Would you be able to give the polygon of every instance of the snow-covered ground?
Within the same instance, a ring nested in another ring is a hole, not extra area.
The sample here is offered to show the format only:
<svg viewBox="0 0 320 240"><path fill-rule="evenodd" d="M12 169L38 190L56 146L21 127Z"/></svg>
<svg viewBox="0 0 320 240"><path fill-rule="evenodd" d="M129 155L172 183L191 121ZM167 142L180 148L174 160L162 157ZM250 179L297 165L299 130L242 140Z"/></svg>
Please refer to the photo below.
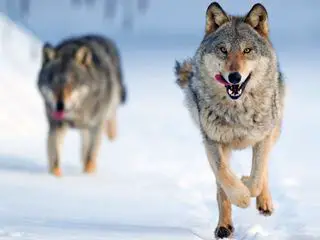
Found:
<svg viewBox="0 0 320 240"><path fill-rule="evenodd" d="M62 155L63 177L58 179L47 174L45 143L47 127L44 116L42 102L36 88L36 75L39 65L39 41L21 32L11 25L11 35L2 29L9 24L2 16L0 22L1 39L0 60L0 105L2 112L0 119L1 132L0 137L0 239L41 239L85 240L90 239L153 240L164 239L185 240L212 239L218 216L213 175L206 159L200 136L182 103L182 92L174 85L173 64L175 59L181 59L194 52L196 46L169 46L161 48L135 48L129 45L122 48L123 62L129 93L129 102L119 110L119 137L113 144L105 138L99 158L98 173L94 176L81 175L80 154L80 140L77 131L70 131L66 137ZM320 239L320 229L317 222L320 215L320 196L317 186L320 181L318 157L319 101L318 91L320 83L317 79L317 69L319 62L316 56L320 51L313 46L301 44L279 49L282 66L287 79L288 91L283 133L270 158L270 178L275 210L274 216L267 218L258 215L253 198L250 208L245 210L234 207L234 221L236 229L236 239L301 240ZM240 176L250 171L250 150L233 154L233 168ZM30 59L30 51L35 55Z"/></svg>

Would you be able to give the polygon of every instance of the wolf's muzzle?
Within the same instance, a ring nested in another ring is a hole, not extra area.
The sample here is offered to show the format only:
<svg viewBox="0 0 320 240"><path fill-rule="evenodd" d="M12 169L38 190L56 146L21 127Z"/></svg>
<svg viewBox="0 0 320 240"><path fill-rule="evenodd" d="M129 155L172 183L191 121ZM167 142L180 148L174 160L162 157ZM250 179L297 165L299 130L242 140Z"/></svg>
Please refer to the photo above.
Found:
<svg viewBox="0 0 320 240"><path fill-rule="evenodd" d="M55 108L51 113L51 117L53 120L60 121L64 119L65 117L65 105L63 101L59 100L56 104Z"/></svg>

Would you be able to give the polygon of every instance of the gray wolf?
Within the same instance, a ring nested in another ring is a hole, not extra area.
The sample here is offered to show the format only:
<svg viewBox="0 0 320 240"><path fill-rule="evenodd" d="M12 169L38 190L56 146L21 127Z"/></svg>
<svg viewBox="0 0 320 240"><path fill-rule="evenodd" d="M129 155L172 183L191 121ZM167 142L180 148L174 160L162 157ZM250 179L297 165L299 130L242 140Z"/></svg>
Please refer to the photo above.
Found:
<svg viewBox="0 0 320 240"><path fill-rule="evenodd" d="M60 161L60 151L63 139L67 129L70 128L78 129L81 133L82 141L82 151L83 171L86 173L92 173L96 171L96 161L100 145L102 134L105 129L109 139L112 140L116 137L116 113L118 106L125 103L126 99L126 90L122 76L122 71L120 61L120 54L114 42L107 38L99 35L85 35L64 39L55 46L47 42L43 45L42 52L42 64L38 75L37 86L44 101L46 115L49 126L47 148L49 164L49 172L57 176L61 176Z"/></svg>
<svg viewBox="0 0 320 240"><path fill-rule="evenodd" d="M232 221L231 203L243 209L249 206L251 197L256 197L256 206L259 212L265 216L272 215L273 207L271 195L268 185L268 162L270 151L280 135L283 116L285 89L283 78L279 68L277 57L269 36L268 14L264 6L256 3L245 16L233 16L226 13L218 3L214 2L208 6L206 13L206 20L205 35L194 56L182 63L176 62L175 72L178 84L185 94L185 103L194 121L201 133L207 157L216 179L217 189L217 200L219 208L219 219L215 234L216 239L226 238L232 236L234 229ZM229 163L230 156L232 151L242 149L252 147L252 167L250 175L239 179L231 169Z"/></svg>

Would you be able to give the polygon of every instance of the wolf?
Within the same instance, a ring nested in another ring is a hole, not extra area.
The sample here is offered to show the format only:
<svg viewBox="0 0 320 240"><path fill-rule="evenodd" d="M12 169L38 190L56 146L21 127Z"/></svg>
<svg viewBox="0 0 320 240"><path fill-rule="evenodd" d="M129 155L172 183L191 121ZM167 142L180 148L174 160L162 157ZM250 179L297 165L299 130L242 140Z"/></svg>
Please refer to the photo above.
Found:
<svg viewBox="0 0 320 240"><path fill-rule="evenodd" d="M126 102L126 89L123 78L121 65L120 54L115 43L109 38L99 35L89 35L77 36L64 39L55 46L48 42L45 43L42 48L42 61L37 80L37 86L43 100L49 128L48 132L47 147L49 166L49 173L58 176L62 175L60 164L60 150L66 130L72 128L80 131L82 140L82 155L83 169L84 173L94 173L96 170L96 162L100 145L102 134L105 129L109 139L114 140L117 134L116 113L118 107Z"/></svg>
<svg viewBox="0 0 320 240"><path fill-rule="evenodd" d="M205 34L194 56L181 63L177 61L175 66L176 82L184 93L186 106L191 116L201 133L207 157L216 179L217 189L217 199L219 210L219 218L215 233L217 239L227 238L233 235L234 230L231 209L232 204L244 209L249 206L251 197L256 197L256 207L261 214L268 216L272 214L273 210L272 199L268 184L268 160L272 148L280 136L283 118L285 90L285 86L275 49L274 49L269 36L268 14L266 8L260 3L253 5L249 12L242 16L234 16L226 13L217 2L213 2L207 7L206 15ZM239 179L231 169L229 162L232 151L244 149L252 147L252 168L249 176L245 176Z"/></svg>

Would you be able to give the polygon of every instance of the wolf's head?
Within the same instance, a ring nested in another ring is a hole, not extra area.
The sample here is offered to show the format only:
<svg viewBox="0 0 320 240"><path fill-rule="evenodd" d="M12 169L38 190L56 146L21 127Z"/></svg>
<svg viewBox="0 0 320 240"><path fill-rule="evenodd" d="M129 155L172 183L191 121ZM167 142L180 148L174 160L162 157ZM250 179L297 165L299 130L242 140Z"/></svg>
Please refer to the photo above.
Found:
<svg viewBox="0 0 320 240"><path fill-rule="evenodd" d="M76 109L81 105L89 93L89 86L88 79L92 78L92 73L91 68L93 64L92 61L92 53L88 47L84 46L77 49L68 49L72 51L58 51L48 43L43 46L43 58L42 67L39 73L38 80L38 87L46 104L46 107L49 117L54 120L60 120L72 118Z"/></svg>
<svg viewBox="0 0 320 240"><path fill-rule="evenodd" d="M255 4L249 12L244 17L237 17L229 15L224 11L218 3L214 2L209 5L206 14L206 21L205 36L198 51L198 55L201 71L205 73L205 78L208 84L217 84L216 88L225 87L226 92L231 99L236 100L246 91L246 88L255 87L264 82L270 64L276 64L276 60L274 52L269 39L268 20L267 12L263 5L259 4Z"/></svg>

